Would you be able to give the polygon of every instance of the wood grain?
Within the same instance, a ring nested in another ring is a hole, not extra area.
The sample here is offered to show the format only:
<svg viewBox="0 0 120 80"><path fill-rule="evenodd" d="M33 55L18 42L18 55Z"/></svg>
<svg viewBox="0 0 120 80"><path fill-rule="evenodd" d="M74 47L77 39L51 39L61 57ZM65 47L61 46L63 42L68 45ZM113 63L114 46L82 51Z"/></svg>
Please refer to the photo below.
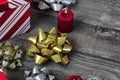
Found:
<svg viewBox="0 0 120 80"><path fill-rule="evenodd" d="M96 26L84 23L85 22L76 21L75 24L74 29L72 32L68 34L68 38L72 44L73 45L73 49L71 53L69 54L70 62L69 64L64 66L65 65L56 64L50 61L42 65L38 65L39 67L40 68L45 66L46 67L47 67L51 74L55 75L56 76L56 80L65 80L67 76L72 75L78 75L82 77L85 80L89 77L92 76L96 76L101 78L104 80L120 80L120 57L119 52L120 54L119 46L120 48L119 40L115 40L109 39L111 40L101 37L99 37L94 30ZM52 16L47 15L45 14L31 12L31 32L25 34L11 39L9 40L14 44L18 44L24 51L25 52L30 44L29 43L27 40L27 38L33 35L37 35L38 33L38 28L41 28L45 30L45 31L49 31L52 27L57 25L57 18ZM23 58L24 65L22 68L14 70L10 70L7 75L9 78L9 80L24 80L24 71L27 70L32 70L35 64L34 63L34 59L30 58L28 58L25 54Z"/></svg>
<svg viewBox="0 0 120 80"><path fill-rule="evenodd" d="M71 5L69 9L73 10L73 11L75 15L75 20L81 21L83 22L97 26L99 25L100 26L109 28L113 28L119 30L120 30L120 0L77 0L77 3L75 5ZM32 3L31 5L32 5L33 10L35 10L39 11L44 14L51 15L57 17L57 12L55 12L51 10L41 11L39 9L35 9L37 8L36 4Z"/></svg>

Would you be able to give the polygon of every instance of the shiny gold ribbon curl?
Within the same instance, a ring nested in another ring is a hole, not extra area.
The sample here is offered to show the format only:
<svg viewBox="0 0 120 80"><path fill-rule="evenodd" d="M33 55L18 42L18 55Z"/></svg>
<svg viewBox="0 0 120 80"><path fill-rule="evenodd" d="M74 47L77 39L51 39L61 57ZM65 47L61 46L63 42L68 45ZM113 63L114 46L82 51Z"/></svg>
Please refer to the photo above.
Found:
<svg viewBox="0 0 120 80"><path fill-rule="evenodd" d="M35 63L37 64L41 64L49 60L49 59L56 63L68 64L69 63L68 54L72 49L72 47L70 43L66 38L67 38L67 33L61 33L57 32L56 28L54 27L48 32L43 31L45 30L39 29L38 31L38 35L36 36L32 36L28 38L28 39L31 44L27 51L28 52L26 52L29 57L34 57Z"/></svg>

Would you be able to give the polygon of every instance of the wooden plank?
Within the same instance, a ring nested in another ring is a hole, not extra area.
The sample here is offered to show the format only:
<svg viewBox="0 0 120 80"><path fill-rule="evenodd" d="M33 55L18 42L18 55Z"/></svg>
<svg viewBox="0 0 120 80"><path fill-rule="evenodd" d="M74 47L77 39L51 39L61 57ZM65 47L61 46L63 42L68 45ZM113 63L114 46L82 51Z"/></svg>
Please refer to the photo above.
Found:
<svg viewBox="0 0 120 80"><path fill-rule="evenodd" d="M119 27L120 23L120 1L118 0L77 0L77 3L76 4L71 6L70 9L72 9L75 15L75 20L79 20L84 22L90 24L98 26L98 25L104 27L112 28L120 30L120 25ZM53 10L50 10L46 11L40 11L41 13L51 15L57 17L57 12L51 11ZM32 3L32 7L35 12L35 10L39 11L38 9L34 9L36 8L36 4Z"/></svg>
<svg viewBox="0 0 120 80"><path fill-rule="evenodd" d="M73 10L75 11L76 17L78 20L81 20L88 23L95 25L100 25L105 27L114 28L120 28L119 26L120 22L120 1L118 0L79 0L77 5L75 6Z"/></svg>
<svg viewBox="0 0 120 80"><path fill-rule="evenodd" d="M82 78L86 80L89 76L96 76L101 78L105 80L120 80L120 57L119 52L120 54L119 46L120 48L119 40L113 39L108 39L105 37L100 37L95 31L95 26L83 22L77 21L75 21L74 30L70 33L68 34L68 38L72 44L73 45L73 49L72 51L69 55L70 59L70 63L69 64L65 66L51 62L47 62L46 64L40 65L39 64L39 68L46 66L50 71L50 73L55 75L56 76L56 80L65 80L66 77L74 74L82 76ZM27 38L33 35L37 35L38 33L38 28L41 28L47 31L52 28L52 27L57 25L57 18L45 14L41 14L38 12L32 12L31 15L31 32L25 34L11 39L10 40L12 43L20 45L21 48L25 51L26 51L29 45L29 43L27 40ZM31 70L35 64L34 65L34 61L32 58L28 58L25 54L23 58L24 65L25 66L19 69L13 70L8 71L7 77L8 75L9 79L10 80L24 80L24 71L27 70Z"/></svg>

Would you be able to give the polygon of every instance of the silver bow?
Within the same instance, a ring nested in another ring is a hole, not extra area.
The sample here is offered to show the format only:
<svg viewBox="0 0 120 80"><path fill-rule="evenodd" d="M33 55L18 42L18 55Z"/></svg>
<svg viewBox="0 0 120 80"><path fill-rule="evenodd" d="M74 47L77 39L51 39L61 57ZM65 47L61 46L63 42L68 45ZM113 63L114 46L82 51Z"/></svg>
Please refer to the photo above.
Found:
<svg viewBox="0 0 120 80"><path fill-rule="evenodd" d="M43 69L39 69L37 68L39 67L35 66L32 71L25 71L25 75L26 79L24 80L54 80L55 78L55 76L49 74L49 73L46 67L41 68Z"/></svg>
<svg viewBox="0 0 120 80"><path fill-rule="evenodd" d="M94 77L96 78L90 78L86 80L103 80L99 78Z"/></svg>
<svg viewBox="0 0 120 80"><path fill-rule="evenodd" d="M41 10L45 10L51 8L55 11L60 11L60 10L69 6L76 3L76 0L41 0L39 3L38 8Z"/></svg>
<svg viewBox="0 0 120 80"><path fill-rule="evenodd" d="M104 80L100 78L95 76L90 76L85 80Z"/></svg>

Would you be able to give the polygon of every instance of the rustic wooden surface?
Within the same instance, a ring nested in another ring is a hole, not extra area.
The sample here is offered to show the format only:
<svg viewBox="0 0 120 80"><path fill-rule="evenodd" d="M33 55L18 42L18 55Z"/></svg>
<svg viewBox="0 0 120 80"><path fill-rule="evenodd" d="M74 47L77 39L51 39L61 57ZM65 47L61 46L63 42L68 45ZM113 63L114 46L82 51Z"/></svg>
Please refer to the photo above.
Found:
<svg viewBox="0 0 120 80"><path fill-rule="evenodd" d="M119 56L120 50L119 51L120 45L120 33L119 29L117 32L116 30L117 37L113 36L108 37L99 35L96 31L96 28L97 26L86 23L83 21L77 20L75 17L74 28L73 32L68 35L69 39L70 37L72 42L74 42L72 43L77 45L74 46L74 50L82 52L86 54L90 54L103 57L113 59L120 61L120 54ZM50 22L48 21L55 23L56 26L57 24L57 17L56 18L55 16L57 16L57 14L56 12L55 15L53 11L52 12L50 11L51 12L50 14L48 9L48 11L40 11L37 9L35 4L32 4L32 9L31 9L33 13L35 13L39 15L40 14L41 16L41 13L43 17L38 17L42 19L39 20L43 20L39 22L38 26L38 28L40 24L41 26L41 22L44 23L44 22L42 22L45 18L46 20L45 16L51 17L46 19L49 20L46 22ZM37 18L37 15L32 14L34 15L34 17L36 16ZM79 15L79 13L75 13L78 15ZM54 17L52 16L49 15L53 15L54 14ZM44 24L43 23L44 28L45 28ZM45 25L49 24L45 22L47 24ZM51 26L53 25L51 24L50 24ZM50 19L53 18L55 19ZM37 23L32 23L35 24ZM77 36L79 37L76 37ZM76 43L77 41L77 44Z"/></svg>
<svg viewBox="0 0 120 80"><path fill-rule="evenodd" d="M96 22L97 23L102 15L103 12L108 15L109 13L108 9L104 8L103 7L103 5L100 5L100 3L104 3L104 6L106 6L109 4L112 6L111 3L117 3L120 1L118 0L114 0L117 2L115 2L112 0L80 0L79 5L80 3L82 7L78 7L77 9L74 7L73 7L75 10L79 9L81 10L74 14L78 15L81 14L77 20L77 17L76 17L73 31L72 32L68 34L68 38L72 44L73 45L73 49L71 53L69 55L70 59L70 63L69 64L65 66L51 62L51 61L46 63L42 65L38 65L40 68L45 66L46 67L49 69L50 73L56 76L56 80L65 80L65 79L68 75L72 75L74 74L82 76L83 79L85 80L90 76L96 76L101 78L104 80L120 80L120 49L119 51L120 45L120 39L112 38L108 38L98 35L95 30L96 26L91 25L91 22L89 21L93 20L93 24L95 20ZM14 38L9 40L12 42L12 43L20 45L20 46L25 52L29 45L29 43L27 40L28 37L33 35L37 35L38 28L42 28L47 31L51 29L52 27L57 25L57 17L56 19L57 13L47 10L49 11L39 11L32 6L31 13L31 32L28 33ZM28 58L25 54L23 57L24 67L23 67L19 69L8 71L7 77L8 75L9 79L10 80L24 80L24 71L27 70L31 70L34 66L35 65L33 60L32 58ZM97 12L99 13L94 13L90 10L95 10L95 11L99 10L101 10L101 15L100 16L100 12L100 11ZM114 17L113 15L120 15L118 14L113 14L111 13L110 17ZM102 11L101 8L103 8L106 11ZM95 1L97 4L92 5ZM114 8L116 13L116 9L118 9L119 8ZM84 11L83 8L88 9ZM99 17L96 17L96 15L99 15ZM109 25L111 25L111 23L108 22ZM120 6L118 5L116 5L116 7ZM114 20L118 19L119 20L118 17ZM54 15L55 16L50 16L50 15ZM87 16L85 16L85 12ZM113 9L115 6L114 4ZM102 23L101 23L102 25L104 24ZM114 27L116 25L115 23ZM84 23L87 22L89 23ZM94 9L93 7L94 5Z"/></svg>
<svg viewBox="0 0 120 80"><path fill-rule="evenodd" d="M85 80L90 76L96 76L101 78L104 80L120 80L120 62L117 60L120 60L119 50L119 44L113 45L112 44L116 42L107 40L103 39L103 40L96 37L94 31L92 31L92 30L94 26L81 22L75 22L75 26L74 30L70 33L68 34L68 38L72 44L73 45L73 49L71 53L69 55L70 59L70 63L69 64L65 66L58 64L56 64L52 62L48 62L42 65L38 65L40 68L45 66L46 67L50 70L50 73L56 76L56 80L65 80L65 79L67 76L75 74L81 76ZM31 15L32 21L31 27L32 25L32 31L28 33L14 38L10 40L12 43L20 45L25 52L29 45L29 43L27 40L28 37L33 35L37 35L38 28L42 28L47 31L52 28L52 27L57 25L57 21L55 17L44 15L46 14L41 14L37 15L33 13ZM32 58L28 58L25 54L23 58L24 65L25 66L19 69L8 71L7 77L8 75L9 79L10 80L24 80L24 71L26 70L30 70L35 66L34 61ZM100 57L102 56L106 55L105 56L107 57ZM117 56L115 57L110 57L112 56ZM108 43L113 42L110 44ZM88 53L89 52L91 53ZM115 59L112 59L113 58Z"/></svg>
<svg viewBox="0 0 120 80"><path fill-rule="evenodd" d="M119 29L120 31L120 0L77 0L77 3L74 5L70 6L69 10L70 9L73 10L74 14L75 14L75 18L76 20L80 20L86 23L87 23L98 26L98 25L101 26L110 28ZM52 11L53 10L49 10L46 12L45 10L44 14L50 14L48 15L56 16L57 13ZM43 13L43 11L40 12Z"/></svg>

